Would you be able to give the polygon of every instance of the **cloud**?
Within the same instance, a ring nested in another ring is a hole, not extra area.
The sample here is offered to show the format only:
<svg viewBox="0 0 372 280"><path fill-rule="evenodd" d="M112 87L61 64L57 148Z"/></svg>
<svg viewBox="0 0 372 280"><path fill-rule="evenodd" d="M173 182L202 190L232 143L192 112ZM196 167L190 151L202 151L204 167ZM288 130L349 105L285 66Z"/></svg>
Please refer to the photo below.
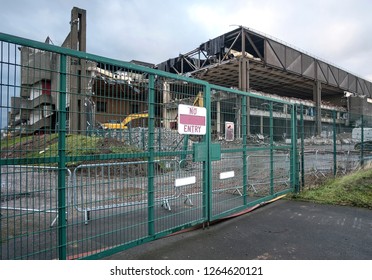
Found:
<svg viewBox="0 0 372 280"><path fill-rule="evenodd" d="M40 0L36 2L25 0L7 1L0 9L0 32L40 41L44 41L49 35L56 45L61 45L69 32L70 11L75 6L87 10L87 52L126 61L136 59L156 64L194 49L202 43L225 33L241 25L275 37L305 52L309 53L368 80L372 82L372 45L370 13L372 9L372 1L368 0L330 0L296 1L284 0L280 1L268 0L237 0L233 1L217 0L150 0L117 0L97 1L75 0L56 1ZM7 116L1 112L1 126Z"/></svg>
<svg viewBox="0 0 372 280"><path fill-rule="evenodd" d="M158 63L173 56L177 56L180 52L189 50L202 41L198 27L190 21L189 15L185 11L185 2L181 2L181 6L176 4L180 2L168 1L143 1L128 1L120 2L112 1L107 5L100 4L99 8L92 11L87 10L88 16L88 36L89 48L100 54L107 54L110 49L111 56L126 60L135 59Z"/></svg>
<svg viewBox="0 0 372 280"><path fill-rule="evenodd" d="M217 0L216 4L211 7L210 3L203 3L205 2L196 3L188 8L188 12L192 21L193 21L203 29L205 33L209 34L209 39L221 35L226 32L239 26L244 26L259 30L263 32L273 32L275 29L276 23L286 16L284 15L286 14L278 13L275 8L264 3L268 1L257 2L259 1L237 1L231 2L227 1L219 2Z"/></svg>
<svg viewBox="0 0 372 280"><path fill-rule="evenodd" d="M36 6L31 0L9 1L0 11L0 15L2 19L1 32L9 33L19 36L42 41L49 35L55 44L61 45L70 30L70 10L75 6L87 10L87 52L128 61L134 59L157 63L191 50L208 40L223 34L241 25L254 29L284 41L298 48L348 70L365 75L371 75L372 70L366 70L370 63L368 55L372 40L369 35L372 25L370 18L372 2L368 0L355 1L351 0L338 1L334 0L293 1L285 0L280 1L268 0L255 1L247 0L224 1L220 0L189 1L155 0L121 0L93 1L75 0L57 1L39 0ZM365 63L358 56L364 57Z"/></svg>
<svg viewBox="0 0 372 280"><path fill-rule="evenodd" d="M66 3L61 4L58 2L52 5L50 1L41 0L36 3L31 1L8 1L7 5L3 6L0 12L1 20L2 23L1 32L8 33L18 36L40 41L44 41L48 35L55 39L56 42L61 42L63 37L62 34L68 33L69 29L70 8L67 7Z"/></svg>

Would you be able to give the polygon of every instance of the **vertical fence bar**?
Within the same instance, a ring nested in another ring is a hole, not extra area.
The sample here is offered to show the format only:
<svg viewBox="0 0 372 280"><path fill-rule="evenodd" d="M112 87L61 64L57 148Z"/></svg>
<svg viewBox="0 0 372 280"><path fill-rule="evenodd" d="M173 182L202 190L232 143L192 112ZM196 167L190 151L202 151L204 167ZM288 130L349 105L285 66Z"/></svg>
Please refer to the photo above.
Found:
<svg viewBox="0 0 372 280"><path fill-rule="evenodd" d="M158 131L158 150L160 153L161 149L161 145L162 147L161 141L162 137L161 130L162 132L161 126L160 124Z"/></svg>
<svg viewBox="0 0 372 280"><path fill-rule="evenodd" d="M336 111L332 111L333 121L333 175L336 176L337 172L337 145L336 141L337 136L336 125Z"/></svg>
<svg viewBox="0 0 372 280"><path fill-rule="evenodd" d="M154 144L155 122L155 90L154 92L155 84L155 79L154 75L149 75L149 87L148 91L149 95L148 100L148 111L149 115L148 124L148 150L149 154L148 161L148 234L151 236L155 234L155 230L154 221L155 217L154 212L154 158L155 160L154 153Z"/></svg>
<svg viewBox="0 0 372 280"><path fill-rule="evenodd" d="M291 171L291 184L292 188L294 188L295 192L298 192L298 186L297 177L298 179L297 172L298 172L297 167L297 128L297 114L296 109L297 109L295 104L292 105L291 118L291 163L290 167Z"/></svg>
<svg viewBox="0 0 372 280"><path fill-rule="evenodd" d="M3 78L3 69L2 62L4 61L3 54L3 43L4 42L0 41L0 80L2 84ZM1 85L0 88L0 100L3 100L3 90ZM3 231L2 226L3 223L0 220L0 233L1 235ZM3 186L2 177L0 174L0 188L2 187ZM3 258L3 254L1 249L0 251L0 260L4 259ZM0 141L0 151L4 150L3 149L2 145L3 143L4 142ZM1 188L0 191L0 204L2 201L2 193ZM0 121L2 121L2 110L0 110ZM1 243L3 238L0 234L0 241ZM0 217L2 216L1 209L0 207ZM5 194L6 196L8 192L8 189ZM7 135L8 135L9 131L6 131ZM1 171L2 167L0 164L0 169ZM3 104L1 103L0 103L1 105ZM7 238L7 237L8 236L4 237Z"/></svg>
<svg viewBox="0 0 372 280"><path fill-rule="evenodd" d="M65 180L66 174L65 166L66 144L66 77L67 64L66 61L67 60L66 55L60 55L60 73L59 96L59 107L58 120L59 124L58 129L58 152L59 156L58 171L58 251L59 259L64 260L67 258L66 245L67 241L66 226L66 203L65 199L66 195L66 184Z"/></svg>
<svg viewBox="0 0 372 280"><path fill-rule="evenodd" d="M242 135L243 155L243 202L245 206L247 203L247 191L248 181L247 152L247 135L248 131L247 124L247 111L248 113L247 106L247 96L242 97Z"/></svg>
<svg viewBox="0 0 372 280"><path fill-rule="evenodd" d="M303 104L301 104L300 107L300 122L301 134L300 132L301 146L300 148L301 152L301 187L304 188L305 184L305 165L304 146L304 137L305 133L304 126L303 107ZM297 143L296 144L297 146Z"/></svg>
<svg viewBox="0 0 372 280"><path fill-rule="evenodd" d="M274 153L273 148L274 150L274 143L273 145L274 140L273 137L274 131L273 108L273 103L274 102L270 101L269 110L271 111L269 112L270 118L269 123L270 147L270 193L271 195L274 194Z"/></svg>
<svg viewBox="0 0 372 280"><path fill-rule="evenodd" d="M203 185L203 197L205 197L203 204L203 217L206 218L208 223L211 221L212 217L213 208L212 193L212 179L211 156L211 88L208 83L205 87L205 106L207 114L207 129L205 137L208 152L206 161L203 162L203 178L204 176Z"/></svg>
<svg viewBox="0 0 372 280"><path fill-rule="evenodd" d="M189 137L186 133L183 138L183 150L185 153L188 149L188 143ZM182 155L181 153L180 160L181 164L184 164L185 159L186 161L187 155L188 154L184 153Z"/></svg>
<svg viewBox="0 0 372 280"><path fill-rule="evenodd" d="M363 167L364 165L364 117L365 116L361 115L361 137L360 154L360 166Z"/></svg>

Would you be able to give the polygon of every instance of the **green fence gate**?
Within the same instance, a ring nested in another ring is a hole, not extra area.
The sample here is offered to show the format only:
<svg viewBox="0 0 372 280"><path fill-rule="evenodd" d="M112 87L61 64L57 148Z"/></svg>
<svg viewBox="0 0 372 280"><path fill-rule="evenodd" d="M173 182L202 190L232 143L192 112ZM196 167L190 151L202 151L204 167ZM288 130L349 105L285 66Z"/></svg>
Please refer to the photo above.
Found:
<svg viewBox="0 0 372 280"><path fill-rule="evenodd" d="M291 191L298 187L297 106L270 98L210 84L206 82L163 72L150 68L41 43L0 33L1 122L4 129L1 144L1 259L64 259L99 258L158 238L183 229L222 218ZM178 132L178 109L180 104L195 108L206 108L205 134L184 134Z"/></svg>
<svg viewBox="0 0 372 280"><path fill-rule="evenodd" d="M211 116L211 121L210 168L211 187L209 191L210 199L209 211L211 220L217 219L270 199L293 190L296 185L296 145L291 145L296 134L295 115L295 108L293 104L279 102L273 99L260 97L256 95L215 86L211 86L210 108ZM212 152L217 150L221 152L216 155Z"/></svg>

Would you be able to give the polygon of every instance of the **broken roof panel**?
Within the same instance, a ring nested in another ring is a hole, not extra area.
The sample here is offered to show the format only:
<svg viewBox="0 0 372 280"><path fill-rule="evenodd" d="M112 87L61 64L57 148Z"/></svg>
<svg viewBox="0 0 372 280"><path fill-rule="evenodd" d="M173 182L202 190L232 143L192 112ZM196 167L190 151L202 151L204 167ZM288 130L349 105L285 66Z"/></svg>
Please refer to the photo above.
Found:
<svg viewBox="0 0 372 280"><path fill-rule="evenodd" d="M313 86L315 79L319 80L323 83L322 95L338 95L343 96L344 90L360 95L366 95L372 98L372 84L364 79L308 54L279 40L244 27L240 27L236 29L201 44L194 50L163 62L157 65L158 69L178 74L185 74L224 86L231 86L238 87L239 78L234 76L239 72L239 58L234 54L241 53L250 61L250 89L263 90L269 93L297 97L304 99L312 99L313 93Z"/></svg>

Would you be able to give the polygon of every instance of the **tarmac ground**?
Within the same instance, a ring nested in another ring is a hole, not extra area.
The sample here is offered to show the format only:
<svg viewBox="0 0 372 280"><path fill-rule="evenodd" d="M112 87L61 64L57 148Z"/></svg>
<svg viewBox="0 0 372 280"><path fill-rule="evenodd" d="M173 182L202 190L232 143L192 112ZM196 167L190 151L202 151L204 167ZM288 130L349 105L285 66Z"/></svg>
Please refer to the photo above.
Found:
<svg viewBox="0 0 372 280"><path fill-rule="evenodd" d="M324 205L283 199L271 203L245 214L215 223L206 228L201 228L179 233L120 252L105 258L112 260L240 260L244 259L251 260L372 260L372 210L342 206Z"/></svg>

